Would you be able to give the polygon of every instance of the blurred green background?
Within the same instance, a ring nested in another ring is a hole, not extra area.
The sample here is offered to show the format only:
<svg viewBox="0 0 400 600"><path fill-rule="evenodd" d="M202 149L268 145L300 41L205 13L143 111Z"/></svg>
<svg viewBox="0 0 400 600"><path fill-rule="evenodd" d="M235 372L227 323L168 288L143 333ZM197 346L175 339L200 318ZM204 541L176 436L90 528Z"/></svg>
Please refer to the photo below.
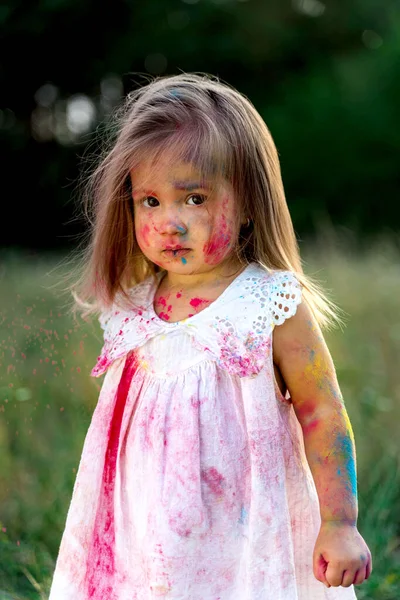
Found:
<svg viewBox="0 0 400 600"><path fill-rule="evenodd" d="M74 321L66 315L66 300L57 286L69 270L63 260L78 245L86 228L75 184L86 154L96 147L93 134L127 93L153 76L198 70L219 76L250 98L271 130L279 152L287 199L300 247L305 272L316 276L329 294L349 315L346 328L325 333L353 427L357 446L360 515L359 528L373 553L373 574L356 592L360 600L398 600L400 596L400 473L399 469L400 397L400 260L400 204L398 200L400 133L397 110L400 105L400 4L396 1L349 0L345 5L317 0L169 0L96 2L71 0L43 0L37 3L22 0L0 4L1 48L0 142L2 147L2 231L0 249L0 600L46 600L83 444L102 382L89 376L101 346L102 336L97 322Z"/></svg>

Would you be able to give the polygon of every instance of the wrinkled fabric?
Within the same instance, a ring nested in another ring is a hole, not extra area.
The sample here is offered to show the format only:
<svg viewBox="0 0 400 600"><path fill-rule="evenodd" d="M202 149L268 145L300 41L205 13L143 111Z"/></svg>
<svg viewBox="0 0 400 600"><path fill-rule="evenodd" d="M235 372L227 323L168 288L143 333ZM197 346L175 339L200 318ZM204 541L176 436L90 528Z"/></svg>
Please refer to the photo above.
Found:
<svg viewBox="0 0 400 600"><path fill-rule="evenodd" d="M295 416L289 393L283 398L274 376L272 349L272 329L294 315L302 297L301 285L291 271L269 271L251 262L224 291L221 296L196 315L174 324L161 320L154 311L153 300L162 274L131 288L132 309L125 311L116 304L99 318L104 331L104 345L91 375L106 375L85 441L58 555L49 600L150 600L161 597L170 600L344 600L356 598L353 587L327 588L313 576L312 555L320 524L318 497L305 454L301 428Z"/></svg>

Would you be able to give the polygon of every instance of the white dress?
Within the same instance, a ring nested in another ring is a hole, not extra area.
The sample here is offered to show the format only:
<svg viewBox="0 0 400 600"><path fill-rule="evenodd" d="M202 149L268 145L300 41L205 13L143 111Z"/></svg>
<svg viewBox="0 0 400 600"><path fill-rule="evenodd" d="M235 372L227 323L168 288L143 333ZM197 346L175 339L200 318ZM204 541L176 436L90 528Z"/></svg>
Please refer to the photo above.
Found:
<svg viewBox="0 0 400 600"><path fill-rule="evenodd" d="M256 263L249 264L213 303L192 317L172 324L157 317L152 304L161 274L133 287L130 292L134 307L126 313L116 303L108 313L100 315L105 344L91 375L98 376L106 372L99 399L86 437L57 560L49 600L149 600L160 597L169 600L355 600L354 587L326 587L313 576L312 555L320 524L318 497L305 454L301 427L297 420L288 393L283 398L273 374L272 329L294 314L301 299L301 286L291 271L267 271Z"/></svg>

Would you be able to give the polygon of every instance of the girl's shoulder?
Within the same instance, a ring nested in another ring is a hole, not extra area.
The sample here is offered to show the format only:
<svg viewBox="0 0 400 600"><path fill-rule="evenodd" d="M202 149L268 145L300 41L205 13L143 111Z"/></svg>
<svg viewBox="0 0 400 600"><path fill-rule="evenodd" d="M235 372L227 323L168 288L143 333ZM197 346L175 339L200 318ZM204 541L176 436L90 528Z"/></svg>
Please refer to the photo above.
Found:
<svg viewBox="0 0 400 600"><path fill-rule="evenodd" d="M269 311L272 317L274 324L278 325L282 323L296 312L296 308L302 299L302 286L295 273L289 270L279 270L267 269L263 266L256 263L252 263L244 278L238 283L242 293L239 299L242 298L245 303L253 306L254 310L265 313L265 310ZM239 305L237 310L241 311Z"/></svg>
<svg viewBox="0 0 400 600"><path fill-rule="evenodd" d="M154 276L148 276L145 280L134 285L126 290L126 297L123 296L122 292L117 293L110 307L100 312L98 319L101 327L105 331L113 328L113 325L118 325L129 313L130 317L134 314L146 309L151 301L151 292L155 284L155 280Z"/></svg>

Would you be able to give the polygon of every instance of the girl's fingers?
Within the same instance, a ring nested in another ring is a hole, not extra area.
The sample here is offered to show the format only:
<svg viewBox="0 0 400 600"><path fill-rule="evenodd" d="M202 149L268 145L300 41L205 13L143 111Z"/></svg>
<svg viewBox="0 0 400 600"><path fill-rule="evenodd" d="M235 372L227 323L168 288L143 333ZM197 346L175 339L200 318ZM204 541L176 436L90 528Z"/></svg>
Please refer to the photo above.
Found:
<svg viewBox="0 0 400 600"><path fill-rule="evenodd" d="M330 587L330 585L327 580L326 577L326 570L327 564L321 555L319 557L314 559L314 575L318 581L322 582L326 587Z"/></svg>
<svg viewBox="0 0 400 600"><path fill-rule="evenodd" d="M336 587L342 585L343 577L346 572L342 568L340 563L338 562L335 563L331 561L328 565L326 572L326 577L328 582L331 586Z"/></svg>
<svg viewBox="0 0 400 600"><path fill-rule="evenodd" d="M365 579L368 579L371 573L372 569L372 558L370 557L367 563L366 568L366 574Z"/></svg>
<svg viewBox="0 0 400 600"><path fill-rule="evenodd" d="M320 581L328 588L331 587L328 581L327 581L325 573L322 573Z"/></svg>
<svg viewBox="0 0 400 600"><path fill-rule="evenodd" d="M356 573L353 583L354 585L358 585L362 583L366 578L366 567L361 567Z"/></svg>
<svg viewBox="0 0 400 600"><path fill-rule="evenodd" d="M355 572L351 570L345 570L343 576L341 585L343 586L341 587L349 587L352 585L355 578L358 574L358 571Z"/></svg>

